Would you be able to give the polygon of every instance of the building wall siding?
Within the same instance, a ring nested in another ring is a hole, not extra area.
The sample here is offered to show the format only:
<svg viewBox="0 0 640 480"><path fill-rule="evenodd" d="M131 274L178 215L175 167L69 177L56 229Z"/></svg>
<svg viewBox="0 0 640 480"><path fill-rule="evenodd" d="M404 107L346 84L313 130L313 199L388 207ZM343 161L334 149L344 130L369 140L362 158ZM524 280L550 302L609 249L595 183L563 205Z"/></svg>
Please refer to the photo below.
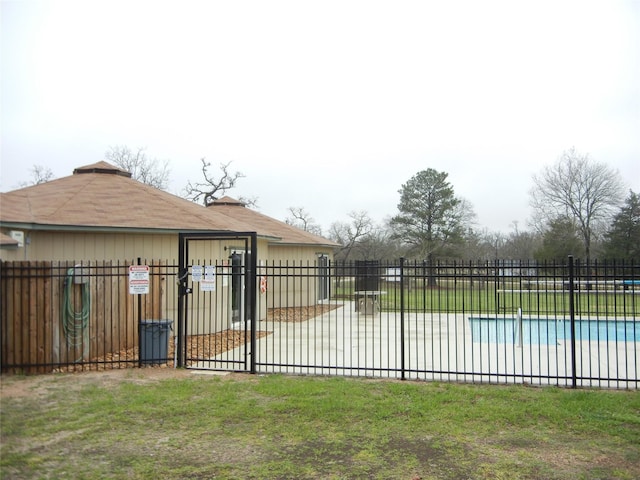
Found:
<svg viewBox="0 0 640 480"><path fill-rule="evenodd" d="M139 257L143 259L163 259L172 260L177 258L178 246L178 234L149 234L115 233L30 231L25 233L26 240L24 246L14 250L3 249L0 254L3 260L32 260L81 261L137 259Z"/></svg>
<svg viewBox="0 0 640 480"><path fill-rule="evenodd" d="M267 277L269 293L267 297L267 304L268 308L286 301L288 305L305 306L316 304L321 300L318 295L320 289L318 284L321 280L316 275L319 256L325 255L332 259L332 252L330 248L320 246L312 247L271 245L270 250L272 260L267 263ZM296 281L290 281L289 278L296 278Z"/></svg>

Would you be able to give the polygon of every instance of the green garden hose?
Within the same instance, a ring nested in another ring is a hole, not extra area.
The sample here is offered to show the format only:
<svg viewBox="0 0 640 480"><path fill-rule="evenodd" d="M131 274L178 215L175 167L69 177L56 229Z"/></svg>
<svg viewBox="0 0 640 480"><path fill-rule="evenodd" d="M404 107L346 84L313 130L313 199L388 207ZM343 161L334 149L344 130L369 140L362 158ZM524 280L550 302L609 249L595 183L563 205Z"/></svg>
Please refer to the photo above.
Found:
<svg viewBox="0 0 640 480"><path fill-rule="evenodd" d="M77 311L74 307L72 300L75 268L69 268L64 283L64 287L62 311L62 324L67 346L69 348L76 348L80 346L84 346L84 351L82 357L75 362L81 360L88 351L88 328L91 298L90 297L90 287L88 282L82 283L81 309Z"/></svg>

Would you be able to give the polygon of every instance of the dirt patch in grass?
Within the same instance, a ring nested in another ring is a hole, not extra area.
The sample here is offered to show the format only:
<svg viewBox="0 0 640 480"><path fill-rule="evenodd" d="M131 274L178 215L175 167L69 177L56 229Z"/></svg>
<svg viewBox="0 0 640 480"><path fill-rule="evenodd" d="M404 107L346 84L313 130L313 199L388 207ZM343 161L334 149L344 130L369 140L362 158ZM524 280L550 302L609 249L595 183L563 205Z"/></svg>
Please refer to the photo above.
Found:
<svg viewBox="0 0 640 480"><path fill-rule="evenodd" d="M116 386L129 381L136 383L154 383L170 378L185 378L193 376L193 372L185 369L159 368L123 369L125 368L96 371L61 372L61 374L23 376L17 375L2 375L2 381L0 385L0 398L43 397L51 394L53 390L62 389L71 393L91 385L98 387Z"/></svg>
<svg viewBox="0 0 640 480"><path fill-rule="evenodd" d="M277 457L288 461L296 465L303 471L311 471L319 478L331 478L336 471L351 472L354 478L377 478L381 471L388 471L390 465L403 465L407 476L402 478L418 480L422 478L419 472L429 471L438 472L437 478L466 479L473 478L473 471L463 462L455 461L460 455L453 456L451 451L432 438L392 438L387 441L374 438L365 444L350 441L330 441L315 439L298 444L285 446L276 453Z"/></svg>
<svg viewBox="0 0 640 480"><path fill-rule="evenodd" d="M66 372L58 374L21 376L22 375L2 375L0 385L0 399L27 397L31 398L47 396L56 390L61 389L70 393L91 385L101 388L107 388L125 383L143 384L154 384L169 379L183 379L194 378L197 372L187 369L177 368L168 368L164 366L150 366L148 367L138 368ZM259 381L260 376L234 372L220 372L225 380L233 381L254 382Z"/></svg>

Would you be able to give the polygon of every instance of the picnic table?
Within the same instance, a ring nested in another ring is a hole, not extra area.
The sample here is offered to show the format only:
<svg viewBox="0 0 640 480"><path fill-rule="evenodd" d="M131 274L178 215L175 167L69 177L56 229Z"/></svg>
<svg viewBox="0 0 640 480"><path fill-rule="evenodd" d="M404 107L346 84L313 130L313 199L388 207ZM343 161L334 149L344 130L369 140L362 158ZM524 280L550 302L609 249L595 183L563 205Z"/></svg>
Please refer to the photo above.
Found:
<svg viewBox="0 0 640 480"><path fill-rule="evenodd" d="M388 292L377 290L360 290L358 291L354 291L355 303L355 311L364 315L373 315L379 313L380 309L379 302L380 295L384 295Z"/></svg>

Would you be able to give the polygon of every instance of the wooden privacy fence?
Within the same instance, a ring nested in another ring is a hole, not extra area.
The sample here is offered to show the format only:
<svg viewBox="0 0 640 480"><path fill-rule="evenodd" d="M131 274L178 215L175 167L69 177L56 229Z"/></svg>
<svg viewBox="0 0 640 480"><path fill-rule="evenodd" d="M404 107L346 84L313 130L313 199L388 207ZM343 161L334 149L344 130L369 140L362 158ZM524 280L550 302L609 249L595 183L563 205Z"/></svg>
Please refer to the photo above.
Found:
<svg viewBox="0 0 640 480"><path fill-rule="evenodd" d="M44 373L62 369L72 369L85 364L97 365L118 362L138 362L138 319L163 319L167 310L165 289L167 274L166 262L150 262L149 293L145 295L133 295L129 293L129 266L136 262L114 262L110 261L82 263L45 261L2 262L0 269L1 277L0 300L1 364L3 372Z"/></svg>

